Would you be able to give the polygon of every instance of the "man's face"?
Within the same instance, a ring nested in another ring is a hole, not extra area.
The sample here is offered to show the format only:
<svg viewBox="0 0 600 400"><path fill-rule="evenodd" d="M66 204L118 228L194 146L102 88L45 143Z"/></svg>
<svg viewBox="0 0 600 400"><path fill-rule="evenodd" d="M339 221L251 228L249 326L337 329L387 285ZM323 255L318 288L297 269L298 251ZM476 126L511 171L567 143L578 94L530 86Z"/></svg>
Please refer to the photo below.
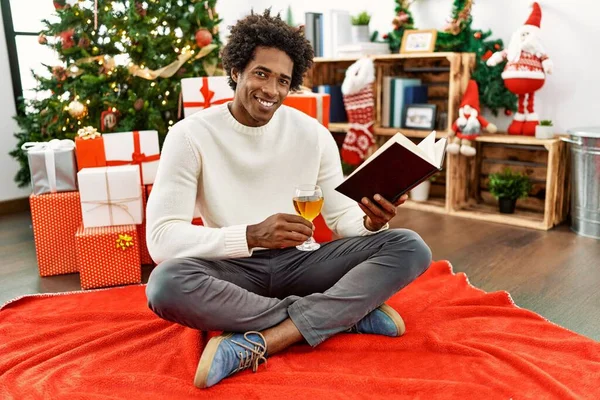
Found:
<svg viewBox="0 0 600 400"><path fill-rule="evenodd" d="M251 60L243 71L232 70L232 78L237 84L233 105L235 117L244 125L255 127L265 125L273 116L274 112L278 109L289 92L293 67L293 62L287 54L279 49L266 47L256 47L253 60Z"/></svg>

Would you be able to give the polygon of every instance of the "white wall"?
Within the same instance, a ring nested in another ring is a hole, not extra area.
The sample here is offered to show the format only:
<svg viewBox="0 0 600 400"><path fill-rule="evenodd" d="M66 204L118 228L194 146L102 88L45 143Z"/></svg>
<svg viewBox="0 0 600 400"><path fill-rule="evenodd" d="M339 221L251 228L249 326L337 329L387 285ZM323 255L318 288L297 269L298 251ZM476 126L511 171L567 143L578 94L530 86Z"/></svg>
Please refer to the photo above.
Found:
<svg viewBox="0 0 600 400"><path fill-rule="evenodd" d="M19 164L7 153L15 148L17 141L13 135L17 130L18 126L12 118L16 113L16 108L14 102L9 63L2 19L0 17L0 78L0 119L0 201L26 197L30 192L29 188L23 189L19 189L14 181L14 177L19 168Z"/></svg>
<svg viewBox="0 0 600 400"><path fill-rule="evenodd" d="M542 35L547 51L555 65L554 74L549 76L545 85L536 95L536 109L542 118L554 120L557 132L564 132L571 127L590 125L600 126L600 82L596 70L600 64L600 53L596 48L600 32L596 19L600 12L600 3L593 0L542 0ZM396 3L392 0L375 0L370 2L341 0L304 0L300 2L285 0L220 0L217 4L217 11L224 20L221 32L225 37L228 31L226 27L245 15L253 8L258 13L269 7L285 16L288 5L291 4L295 22L304 23L304 13L309 11L322 12L332 9L348 10L352 15L367 8L372 15L371 30L379 30L381 34L390 30ZM0 37L0 93L0 190L0 201L27 195L28 191L18 189L12 180L19 166L7 153L14 147L15 140L11 137L17 126L11 118L15 113L5 41ZM513 31L522 25L530 14L530 2L521 0L480 0L475 3L473 13L473 28L491 29L495 38L502 38L507 45ZM412 9L416 25L420 28L441 28L451 13L452 0L421 0L413 4ZM487 113L485 114L504 131L511 120L504 116L493 118Z"/></svg>

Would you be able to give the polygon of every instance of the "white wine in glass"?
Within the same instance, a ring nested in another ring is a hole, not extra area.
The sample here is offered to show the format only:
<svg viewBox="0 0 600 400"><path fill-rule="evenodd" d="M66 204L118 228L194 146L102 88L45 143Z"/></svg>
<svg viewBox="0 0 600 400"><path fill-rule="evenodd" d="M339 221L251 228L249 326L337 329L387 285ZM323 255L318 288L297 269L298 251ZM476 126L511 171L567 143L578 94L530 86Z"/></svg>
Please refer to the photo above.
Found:
<svg viewBox="0 0 600 400"><path fill-rule="evenodd" d="M293 202L296 212L301 216L311 222L319 215L324 201L321 189L318 185L303 184L296 186ZM302 244L295 247L298 249L304 251L312 251L321 247L311 236Z"/></svg>

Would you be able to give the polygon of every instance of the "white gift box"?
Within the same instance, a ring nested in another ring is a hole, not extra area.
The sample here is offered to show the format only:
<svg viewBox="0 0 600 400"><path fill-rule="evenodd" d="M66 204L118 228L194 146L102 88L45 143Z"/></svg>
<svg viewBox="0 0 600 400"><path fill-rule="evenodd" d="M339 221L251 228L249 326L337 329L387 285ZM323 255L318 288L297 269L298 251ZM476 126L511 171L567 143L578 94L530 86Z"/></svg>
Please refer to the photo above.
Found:
<svg viewBox="0 0 600 400"><path fill-rule="evenodd" d="M187 78L181 79L183 104L184 110L184 117L187 117L199 111L214 105L226 103L234 98L234 92L229 85L227 76L218 76L216 77L207 77Z"/></svg>
<svg viewBox="0 0 600 400"><path fill-rule="evenodd" d="M107 166L116 166L130 164L139 164L141 168L141 174L144 185L153 184L155 179L158 167L160 155L158 136L158 132L154 130L108 133L102 135L104 143L106 162Z"/></svg>
<svg viewBox="0 0 600 400"><path fill-rule="evenodd" d="M78 176L83 222L84 228L121 225L141 224L143 220L143 205L139 167L138 165L126 165L109 167L85 168L78 172Z"/></svg>

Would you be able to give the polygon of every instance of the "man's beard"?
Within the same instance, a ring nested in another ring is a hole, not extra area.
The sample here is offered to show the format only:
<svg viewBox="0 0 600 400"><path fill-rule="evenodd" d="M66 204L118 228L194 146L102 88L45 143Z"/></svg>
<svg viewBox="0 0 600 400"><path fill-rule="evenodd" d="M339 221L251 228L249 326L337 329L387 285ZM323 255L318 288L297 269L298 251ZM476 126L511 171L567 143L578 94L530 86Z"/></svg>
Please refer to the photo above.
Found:
<svg viewBox="0 0 600 400"><path fill-rule="evenodd" d="M465 134L476 134L480 133L481 129L481 125L478 120L477 118L472 115L470 115L467 119L466 123L462 126L458 126L461 128L461 132Z"/></svg>

